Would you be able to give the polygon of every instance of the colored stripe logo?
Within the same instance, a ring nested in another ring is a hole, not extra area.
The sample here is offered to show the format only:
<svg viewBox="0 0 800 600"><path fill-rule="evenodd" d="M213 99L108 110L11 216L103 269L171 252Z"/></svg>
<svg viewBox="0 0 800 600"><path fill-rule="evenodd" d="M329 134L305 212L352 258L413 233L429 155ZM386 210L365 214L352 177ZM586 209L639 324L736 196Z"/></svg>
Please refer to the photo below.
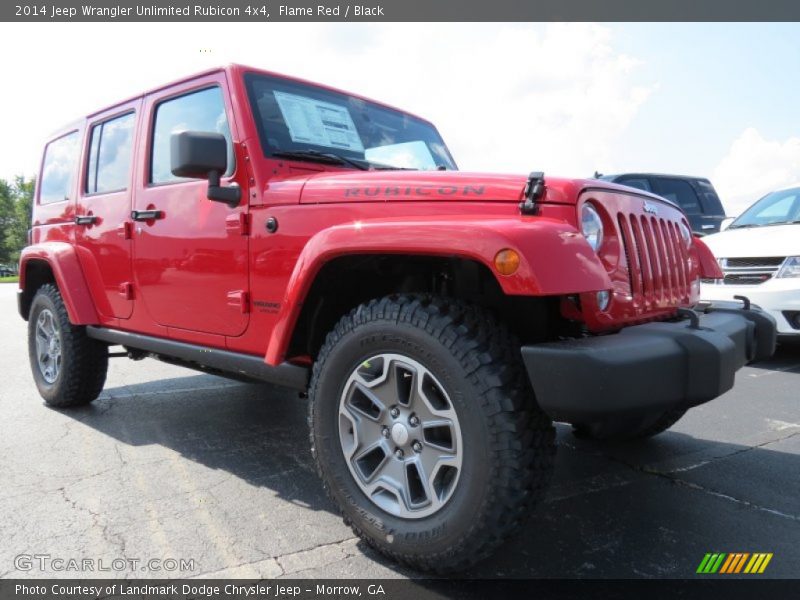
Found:
<svg viewBox="0 0 800 600"><path fill-rule="evenodd" d="M764 573L773 556L773 553L706 553L695 573L702 574L759 574Z"/></svg>

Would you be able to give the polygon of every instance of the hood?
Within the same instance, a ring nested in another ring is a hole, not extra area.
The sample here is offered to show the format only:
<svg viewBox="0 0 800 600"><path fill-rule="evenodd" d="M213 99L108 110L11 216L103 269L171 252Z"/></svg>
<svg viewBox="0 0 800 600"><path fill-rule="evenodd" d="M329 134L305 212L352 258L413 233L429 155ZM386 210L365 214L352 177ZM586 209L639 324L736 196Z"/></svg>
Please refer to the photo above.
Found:
<svg viewBox="0 0 800 600"><path fill-rule="evenodd" d="M519 203L523 198L523 193L528 177L521 175L475 173L455 171L357 171L335 172L328 171L309 177L303 186L300 203L378 202L382 201L507 202ZM572 180L547 177L544 202L574 204L586 183L584 180ZM592 186L597 187L597 180L591 180ZM612 188L613 183L601 186Z"/></svg>
<svg viewBox="0 0 800 600"><path fill-rule="evenodd" d="M703 237L703 241L711 250L716 258L800 256L800 224L785 225L767 226L727 230L719 233Z"/></svg>

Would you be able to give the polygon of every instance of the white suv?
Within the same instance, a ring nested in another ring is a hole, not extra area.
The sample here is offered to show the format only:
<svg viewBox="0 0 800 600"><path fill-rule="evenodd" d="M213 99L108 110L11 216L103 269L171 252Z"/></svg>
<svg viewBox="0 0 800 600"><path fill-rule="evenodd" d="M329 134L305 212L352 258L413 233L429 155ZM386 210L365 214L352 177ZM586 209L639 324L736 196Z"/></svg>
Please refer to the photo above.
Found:
<svg viewBox="0 0 800 600"><path fill-rule="evenodd" d="M777 322L779 337L797 336L800 340L800 184L767 194L737 218L723 232L702 238L716 256L724 275L724 279L703 280L701 295L703 300L732 300L735 295L745 296L771 314Z"/></svg>

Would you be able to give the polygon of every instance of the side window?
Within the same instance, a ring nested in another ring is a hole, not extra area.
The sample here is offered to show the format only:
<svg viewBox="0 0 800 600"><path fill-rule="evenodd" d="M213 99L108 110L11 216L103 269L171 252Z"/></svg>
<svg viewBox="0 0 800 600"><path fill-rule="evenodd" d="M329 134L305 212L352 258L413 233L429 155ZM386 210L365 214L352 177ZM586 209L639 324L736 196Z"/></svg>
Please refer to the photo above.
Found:
<svg viewBox="0 0 800 600"><path fill-rule="evenodd" d="M46 204L68 200L71 191L78 160L80 141L78 132L76 131L51 142L46 147L42 170L39 183L39 204Z"/></svg>
<svg viewBox="0 0 800 600"><path fill-rule="evenodd" d="M720 200L713 187L709 182L702 180L695 180L696 190L699 194L702 207L703 214L707 215L724 216L725 212Z"/></svg>
<svg viewBox="0 0 800 600"><path fill-rule="evenodd" d="M135 120L135 113L130 113L97 125L92 128L90 150L85 191L89 193L101 193L124 190L128 187L130 169L133 132Z"/></svg>
<svg viewBox="0 0 800 600"><path fill-rule="evenodd" d="M624 178L617 180L619 184L635 188L650 192L652 191L649 181L645 178Z"/></svg>
<svg viewBox="0 0 800 600"><path fill-rule="evenodd" d="M223 134L228 142L228 169L225 176L233 172L233 156L230 132L225 112L222 93L219 87L212 87L165 101L157 106L155 116L151 152L150 183L162 183L186 180L175 176L171 172L170 144L172 135L184 131L213 132Z"/></svg>
<svg viewBox="0 0 800 600"><path fill-rule="evenodd" d="M676 203L683 209L686 214L693 215L700 215L702 212L698 197L688 182L678 179L660 178L656 180L657 188L656 193Z"/></svg>

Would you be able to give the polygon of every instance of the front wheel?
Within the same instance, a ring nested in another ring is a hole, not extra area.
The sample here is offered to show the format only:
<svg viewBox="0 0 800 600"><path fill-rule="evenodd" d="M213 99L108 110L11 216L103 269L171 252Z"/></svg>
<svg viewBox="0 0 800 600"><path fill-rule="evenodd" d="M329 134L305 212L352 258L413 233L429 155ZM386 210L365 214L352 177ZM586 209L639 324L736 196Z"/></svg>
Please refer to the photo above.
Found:
<svg viewBox="0 0 800 600"><path fill-rule="evenodd" d="M53 284L45 284L37 291L32 302L28 322L28 335L29 357L34 380L40 394L47 404L56 407L69 407L87 404L94 400L101 392L106 378L108 363L107 345L87 337L83 327L73 325L70 321L61 294Z"/></svg>
<svg viewBox="0 0 800 600"><path fill-rule="evenodd" d="M505 329L480 309L438 298L403 296L371 301L344 317L329 335L318 356L310 388L310 416L312 451L326 488L355 532L377 549L395 559L424 570L442 572L461 569L485 557L516 529L549 483L555 449L553 425L537 406L520 364L519 346Z"/></svg>

